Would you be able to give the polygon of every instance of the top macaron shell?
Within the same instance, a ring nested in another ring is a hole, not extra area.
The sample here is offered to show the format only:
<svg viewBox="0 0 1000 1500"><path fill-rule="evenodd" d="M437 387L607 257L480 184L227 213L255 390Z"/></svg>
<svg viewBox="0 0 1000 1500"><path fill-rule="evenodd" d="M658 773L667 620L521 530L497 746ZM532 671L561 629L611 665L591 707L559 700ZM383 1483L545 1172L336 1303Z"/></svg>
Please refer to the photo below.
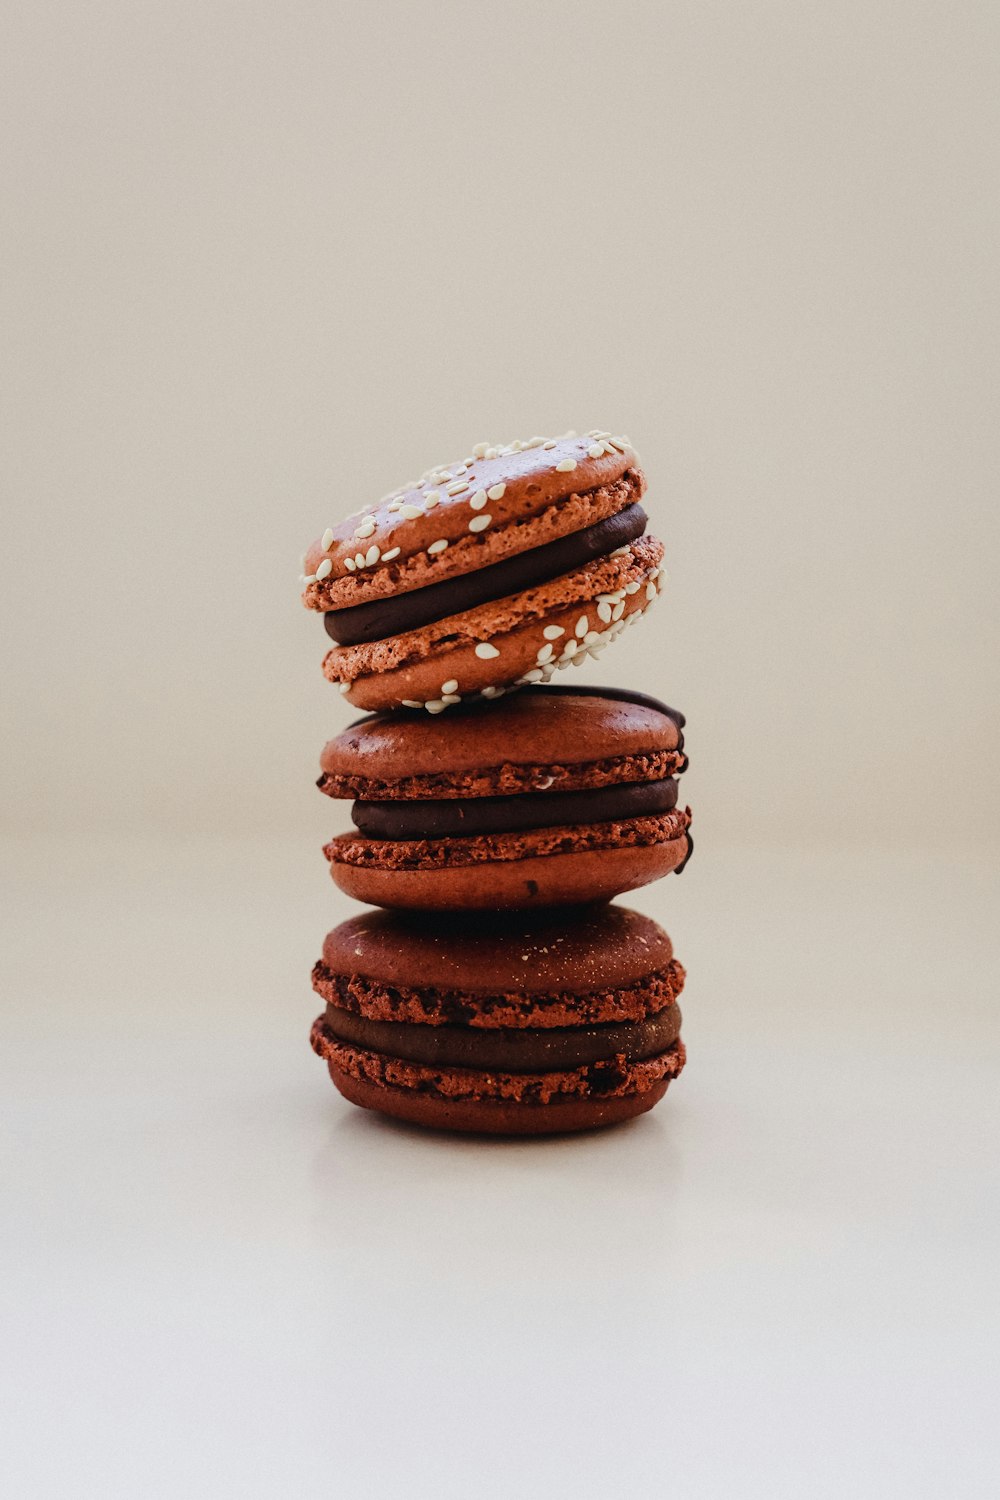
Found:
<svg viewBox="0 0 1000 1500"><path fill-rule="evenodd" d="M528 1002L531 995L574 993L595 996L639 985L652 974L669 971L674 952L668 934L650 918L628 908L608 904L585 910L576 922L519 914L495 926L483 919L422 913L418 918L380 911L353 916L326 936L322 962L330 972L370 980L394 990L418 987L470 994L523 996L524 1019L502 1013L503 1024L540 1023ZM474 1018L472 1024L489 1026L500 1022L488 1014Z"/></svg>
<svg viewBox="0 0 1000 1500"><path fill-rule="evenodd" d="M581 437L536 438L500 448L479 444L467 458L434 470L331 527L309 549L305 557L305 605L317 611L332 611L398 595L481 568L593 525L640 499L646 488L637 455L625 439L596 431Z"/></svg>
<svg viewBox="0 0 1000 1500"><path fill-rule="evenodd" d="M598 786L624 778L614 767L632 758L646 760L670 755L673 763L653 774L675 774L684 767L682 716L667 712L654 699L598 687L580 690L530 687L493 705L478 705L444 719L425 718L415 714L378 714L354 724L326 744L321 755L321 788L334 797L386 798L494 796Z"/></svg>

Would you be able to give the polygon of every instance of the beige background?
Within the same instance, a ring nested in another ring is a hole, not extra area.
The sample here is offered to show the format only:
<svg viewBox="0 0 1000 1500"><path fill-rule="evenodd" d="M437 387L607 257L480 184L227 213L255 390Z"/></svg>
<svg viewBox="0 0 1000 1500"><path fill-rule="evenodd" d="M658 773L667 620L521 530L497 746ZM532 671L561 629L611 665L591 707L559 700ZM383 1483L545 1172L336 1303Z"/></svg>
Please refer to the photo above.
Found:
<svg viewBox="0 0 1000 1500"><path fill-rule="evenodd" d="M28 1500L510 1500L614 1500L631 1493L689 1500L995 1500L998 1205L997 641L997 8L995 0L353 5L285 0L0 0L2 559L3 850L0 859L0 1090L6 1150L0 1152L0 1492ZM572 427L624 427L641 449L673 582L650 619L581 676L652 688L688 711L698 850L688 872L625 898L668 925L689 975L682 1004L690 1064L662 1108L623 1130L547 1143L458 1141L396 1128L340 1102L305 1040L316 1005L307 978L325 929L353 910L327 880L318 847L339 822L311 785L321 744L351 713L319 674L325 636L298 604L298 555L329 520L474 441Z"/></svg>
<svg viewBox="0 0 1000 1500"><path fill-rule="evenodd" d="M703 839L914 843L981 840L997 835L996 483L997 11L991 3L418 5L61 3L6 6L2 89L3 192L4 780L14 829L315 831L321 815L308 786L320 744L349 713L318 675L325 638L296 602L299 552L332 518L477 440L604 424L630 432L648 468L655 528L666 540L672 585L651 620L587 675L641 684L687 710L695 768L689 781Z"/></svg>

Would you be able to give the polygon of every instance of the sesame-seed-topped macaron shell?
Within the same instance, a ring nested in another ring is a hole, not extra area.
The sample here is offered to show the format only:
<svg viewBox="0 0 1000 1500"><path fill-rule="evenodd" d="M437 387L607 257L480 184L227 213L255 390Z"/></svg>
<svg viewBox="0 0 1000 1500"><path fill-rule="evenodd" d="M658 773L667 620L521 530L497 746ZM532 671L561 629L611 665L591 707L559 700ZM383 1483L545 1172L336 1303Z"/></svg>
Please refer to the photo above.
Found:
<svg viewBox="0 0 1000 1500"><path fill-rule="evenodd" d="M337 610L414 590L491 564L595 524L640 499L646 484L635 452L625 439L596 431L583 436L531 440L498 448L480 444L464 459L429 472L424 477L330 527L306 552L304 604L318 611Z"/></svg>

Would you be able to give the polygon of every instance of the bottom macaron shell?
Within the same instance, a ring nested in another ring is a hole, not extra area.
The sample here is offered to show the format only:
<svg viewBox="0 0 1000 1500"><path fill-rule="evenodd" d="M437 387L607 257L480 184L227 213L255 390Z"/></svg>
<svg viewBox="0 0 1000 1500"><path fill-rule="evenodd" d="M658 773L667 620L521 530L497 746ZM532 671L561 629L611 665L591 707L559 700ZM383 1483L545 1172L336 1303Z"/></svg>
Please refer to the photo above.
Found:
<svg viewBox="0 0 1000 1500"><path fill-rule="evenodd" d="M666 1093L670 1080L666 1078L643 1094L607 1099L569 1099L538 1106L491 1100L439 1100L428 1095L392 1089L352 1077L332 1062L327 1065L332 1081L345 1099L356 1105L417 1126L455 1132L500 1135L547 1135L583 1131L622 1123L651 1109Z"/></svg>
<svg viewBox="0 0 1000 1500"><path fill-rule="evenodd" d="M319 1019L310 1037L315 1051L326 1060L332 1081L349 1101L413 1123L451 1130L509 1134L544 1134L586 1129L620 1122L652 1108L683 1069L687 1055L680 1039L665 1052L640 1062L629 1063L622 1057L573 1072L522 1075L427 1067L339 1043L326 1034Z"/></svg>
<svg viewBox="0 0 1000 1500"><path fill-rule="evenodd" d="M427 842L421 847L428 852L408 865L399 858L404 846L387 840L368 840L356 835L342 835L325 847L333 880L347 895L373 906L430 910L490 910L586 904L605 900L651 882L682 867L690 854L689 813L677 811L655 818L633 820L630 833L622 834L617 825L591 825L573 829L547 829L524 834L516 842L518 857L509 857L512 841L503 837ZM479 857L472 859L462 850L461 862L449 863L464 844ZM554 846L561 851L575 840L581 847L563 852L546 852Z"/></svg>
<svg viewBox="0 0 1000 1500"><path fill-rule="evenodd" d="M607 899L650 883L680 867L688 854L688 839L684 837L655 845L582 851L510 862L424 870L396 870L331 863L331 877L342 891L361 902L382 907L418 910L467 910L512 909L583 904Z"/></svg>

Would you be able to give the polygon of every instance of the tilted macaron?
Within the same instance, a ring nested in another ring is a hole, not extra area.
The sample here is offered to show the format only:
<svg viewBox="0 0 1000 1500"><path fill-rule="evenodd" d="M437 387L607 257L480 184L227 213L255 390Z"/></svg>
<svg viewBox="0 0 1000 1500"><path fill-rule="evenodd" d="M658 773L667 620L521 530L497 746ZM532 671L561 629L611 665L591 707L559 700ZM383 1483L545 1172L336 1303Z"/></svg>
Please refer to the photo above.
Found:
<svg viewBox="0 0 1000 1500"><path fill-rule="evenodd" d="M583 437L537 438L500 447L478 444L466 458L432 471L328 529L305 554L305 605L324 614L327 632L338 645L325 656L324 673L360 708L422 707L434 714L473 696L495 697L511 684L547 680L556 669L595 654L647 608L660 588L662 543L644 535L647 518L639 502L646 484L635 453L626 440L597 430Z"/></svg>
<svg viewBox="0 0 1000 1500"><path fill-rule="evenodd" d="M677 808L677 776L686 766L682 715L643 694L620 689L549 684L524 689L496 703L473 703L439 719L416 713L382 713L357 722L323 748L319 788L332 797L353 799L354 831L334 838L325 848L334 881L352 897L379 906L428 909L511 909L595 902L639 886L682 867L690 853L690 810Z"/></svg>
<svg viewBox="0 0 1000 1500"><path fill-rule="evenodd" d="M453 1130L530 1134L584 1129L623 1121L653 1107L685 1064L677 999L685 978L666 933L652 920L626 908L602 906L567 915L527 914L503 921L483 916L370 913L348 920L328 935L312 984L327 1006L312 1028L312 1048L327 1061L332 1081L349 1101L415 1123Z"/></svg>

